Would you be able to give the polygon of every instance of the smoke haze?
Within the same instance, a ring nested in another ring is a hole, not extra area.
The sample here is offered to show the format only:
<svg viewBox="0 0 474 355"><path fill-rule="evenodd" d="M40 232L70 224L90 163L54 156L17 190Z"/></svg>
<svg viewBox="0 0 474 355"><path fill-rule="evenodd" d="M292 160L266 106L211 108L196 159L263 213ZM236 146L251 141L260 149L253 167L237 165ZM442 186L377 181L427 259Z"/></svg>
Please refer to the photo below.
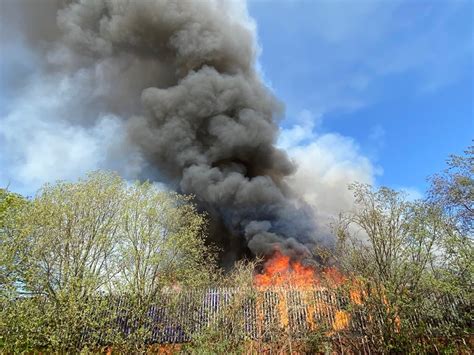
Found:
<svg viewBox="0 0 474 355"><path fill-rule="evenodd" d="M147 178L164 182L173 189L195 195L198 203L211 216L211 239L224 249L222 261L229 264L245 255L270 255L277 248L289 256L300 258L309 257L317 245L332 246L332 241L323 223L339 209L350 205L351 200L344 187L353 179L370 181L374 172L370 163L358 154L352 143L338 136L324 136L305 146L294 146L295 140L278 145L279 124L284 108L262 81L256 68L258 53L255 25L248 15L245 4L233 1L83 0L79 1L2 2L2 39L7 45L19 40L26 56L31 56L34 68L24 67L25 79L12 78L9 85L19 88L20 98L17 108L4 117L4 126L0 132L13 157L23 162L16 165L16 175L25 181L35 181L36 177L67 178L78 175L85 169L103 168L118 170L127 178ZM18 39L8 36L3 30L8 26L19 29Z"/></svg>

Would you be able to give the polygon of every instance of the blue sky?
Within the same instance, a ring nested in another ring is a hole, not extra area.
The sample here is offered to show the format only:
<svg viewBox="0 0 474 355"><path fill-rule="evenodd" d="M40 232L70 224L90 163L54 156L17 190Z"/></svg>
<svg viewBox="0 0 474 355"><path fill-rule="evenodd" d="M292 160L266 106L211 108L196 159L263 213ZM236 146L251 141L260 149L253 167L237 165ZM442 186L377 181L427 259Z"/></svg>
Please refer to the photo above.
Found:
<svg viewBox="0 0 474 355"><path fill-rule="evenodd" d="M249 1L249 13L257 22L259 41L262 49L260 64L266 80L286 106L286 116L282 126L291 126L302 110L307 110L317 119L319 132L336 132L344 136L353 138L361 153L368 157L379 170L376 180L377 184L423 191L427 188L426 177L443 169L448 154L461 154L474 137L474 124L473 3L469 1L394 1L338 0L332 1Z"/></svg>

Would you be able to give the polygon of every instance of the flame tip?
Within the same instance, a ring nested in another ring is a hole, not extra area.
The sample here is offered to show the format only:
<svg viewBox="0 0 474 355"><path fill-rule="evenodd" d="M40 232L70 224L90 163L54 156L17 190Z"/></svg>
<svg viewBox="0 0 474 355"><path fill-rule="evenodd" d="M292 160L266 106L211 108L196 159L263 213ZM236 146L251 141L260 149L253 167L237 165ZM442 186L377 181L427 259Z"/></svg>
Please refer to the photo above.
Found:
<svg viewBox="0 0 474 355"><path fill-rule="evenodd" d="M306 265L300 260L296 260L278 250L277 250L265 261L263 273L257 274L254 279L256 286L262 288L270 287L293 286L300 288L306 288L321 285L323 279L336 286L341 284L345 281L345 277L334 267L327 268L319 272L317 268L313 265Z"/></svg>

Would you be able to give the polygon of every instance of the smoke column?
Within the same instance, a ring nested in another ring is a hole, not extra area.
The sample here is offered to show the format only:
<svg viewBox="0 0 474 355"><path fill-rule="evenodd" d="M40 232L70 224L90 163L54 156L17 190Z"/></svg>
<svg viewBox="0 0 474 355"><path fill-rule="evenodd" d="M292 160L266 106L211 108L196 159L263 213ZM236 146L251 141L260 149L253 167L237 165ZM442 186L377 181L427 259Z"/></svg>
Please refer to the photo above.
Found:
<svg viewBox="0 0 474 355"><path fill-rule="evenodd" d="M285 152L275 147L278 131L278 119L282 116L283 106L265 86L256 69L257 47L252 23L247 17L245 7L233 1L83 0L74 1L41 3L43 17L34 15L35 21L31 22L26 37L44 53L43 70L49 77L66 78L77 87L78 105L68 105L70 111L64 113L64 119L72 125L84 126L93 125L95 120L106 112L120 122L126 133L121 150L135 150L139 152L142 176L165 182L182 193L194 194L198 203L211 217L211 239L224 249L223 261L229 263L247 254L270 255L277 249L295 258L310 258L312 248L332 241L318 233L313 212L287 185L286 178L295 172L295 167ZM23 2L21 10L26 23L36 11L32 2Z"/></svg>

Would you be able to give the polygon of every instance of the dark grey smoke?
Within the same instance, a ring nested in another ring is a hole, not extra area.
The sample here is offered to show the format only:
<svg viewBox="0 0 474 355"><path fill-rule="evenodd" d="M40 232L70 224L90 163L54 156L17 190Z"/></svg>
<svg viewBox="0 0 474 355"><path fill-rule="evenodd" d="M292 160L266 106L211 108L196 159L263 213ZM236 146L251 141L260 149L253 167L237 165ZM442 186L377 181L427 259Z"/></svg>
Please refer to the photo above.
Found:
<svg viewBox="0 0 474 355"><path fill-rule="evenodd" d="M39 21L36 27L28 26L26 39L36 43L44 28L47 45L40 47L44 52L44 70L52 75L69 76L74 80L81 77L81 106L73 109L82 113L68 116L71 124L92 125L99 114L112 113L124 122L129 144L139 148L144 162L143 176L164 180L182 192L195 194L198 204L212 216L212 239L224 248L223 260L230 261L249 253L269 256L277 248L294 257L308 257L315 246L324 241L318 240L313 212L285 185L285 178L296 169L285 153L275 147L278 130L278 119L283 113L283 106L264 85L255 68L257 49L253 31L236 1L83 0L58 2L56 19L58 34L51 34L51 27ZM28 1L21 6L31 12Z"/></svg>

